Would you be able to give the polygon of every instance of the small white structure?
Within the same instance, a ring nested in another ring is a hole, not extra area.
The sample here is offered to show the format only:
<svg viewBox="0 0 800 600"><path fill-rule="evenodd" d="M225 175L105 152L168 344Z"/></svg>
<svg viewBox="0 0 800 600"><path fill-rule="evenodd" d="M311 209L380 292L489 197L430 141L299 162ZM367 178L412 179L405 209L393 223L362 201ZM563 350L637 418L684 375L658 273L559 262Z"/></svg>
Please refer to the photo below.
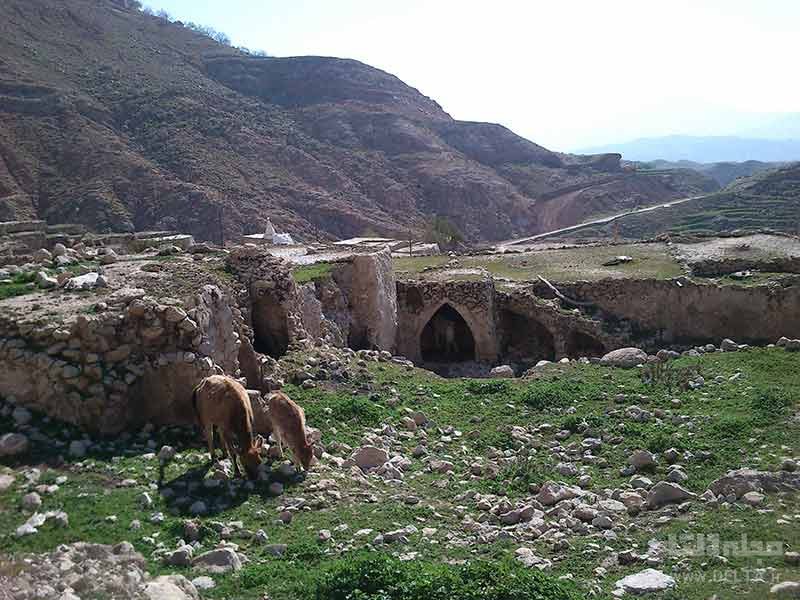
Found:
<svg viewBox="0 0 800 600"><path fill-rule="evenodd" d="M290 234L286 233L277 233L272 223L270 218L267 218L267 223L263 234L252 234L243 236L243 243L256 243L270 245L294 245L295 243Z"/></svg>

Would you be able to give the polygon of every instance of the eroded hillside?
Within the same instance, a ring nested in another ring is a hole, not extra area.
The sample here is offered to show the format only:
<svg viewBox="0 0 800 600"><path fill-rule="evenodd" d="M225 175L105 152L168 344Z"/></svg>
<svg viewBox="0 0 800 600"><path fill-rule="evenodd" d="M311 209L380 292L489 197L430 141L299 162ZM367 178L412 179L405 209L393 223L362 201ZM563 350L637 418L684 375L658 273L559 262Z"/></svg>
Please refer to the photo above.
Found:
<svg viewBox="0 0 800 600"><path fill-rule="evenodd" d="M315 57L259 59L221 45L180 25L94 0L8 0L0 6L0 219L45 218L49 223L78 222L103 232L178 227L203 239L261 229L268 214L283 229L305 238L358 235L367 232L397 234L421 227L429 214L447 215L471 240L492 240L536 232L623 205L654 203L709 189L710 180L695 181L622 172L618 155L579 158L553 153L496 124L456 122L438 104L391 75L356 61ZM587 191L579 200L562 196Z"/></svg>

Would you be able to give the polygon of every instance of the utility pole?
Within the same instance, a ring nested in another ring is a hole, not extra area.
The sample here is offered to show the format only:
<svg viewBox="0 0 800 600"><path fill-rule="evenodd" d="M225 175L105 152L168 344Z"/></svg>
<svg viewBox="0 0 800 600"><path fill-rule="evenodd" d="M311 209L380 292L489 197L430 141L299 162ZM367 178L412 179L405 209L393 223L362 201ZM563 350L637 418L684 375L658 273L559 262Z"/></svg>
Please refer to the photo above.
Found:
<svg viewBox="0 0 800 600"><path fill-rule="evenodd" d="M219 234L220 238L220 244L223 249L225 246L224 220L224 207L220 204L218 211Z"/></svg>

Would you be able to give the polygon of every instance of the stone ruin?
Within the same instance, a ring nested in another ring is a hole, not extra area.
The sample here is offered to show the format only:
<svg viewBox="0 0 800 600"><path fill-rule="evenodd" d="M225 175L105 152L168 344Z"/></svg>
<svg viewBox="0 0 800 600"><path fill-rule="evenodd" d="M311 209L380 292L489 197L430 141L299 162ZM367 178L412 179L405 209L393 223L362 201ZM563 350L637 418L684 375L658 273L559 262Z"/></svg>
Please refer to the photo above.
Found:
<svg viewBox="0 0 800 600"><path fill-rule="evenodd" d="M271 254L268 246L244 245L225 250L192 246L184 253L171 236L131 236L129 248L144 248L145 254L116 262L87 244L84 235L65 254L100 261L95 278L103 278L107 287L81 292L69 292L69 273L61 273L49 289L0 302L0 396L90 430L111 433L148 422L156 424L189 423L194 418L189 396L196 381L211 373L225 373L242 379L255 395L281 387L284 374L276 361L289 351L315 345L391 352L444 374L486 375L496 365L509 365L504 372L517 375L564 358L597 360L607 352L632 345L654 352L666 347L680 350L726 337L753 344L768 343L782 336L800 337L800 286L794 279L770 286L721 286L697 283L685 277L667 281L624 279L559 284L561 299L544 283L499 287L489 275L459 281L411 279L395 280L391 248L363 253L338 253L323 276L299 285L292 274L293 264ZM36 224L36 245L56 234ZM167 242L173 260L150 261ZM5 225L6 237L31 231Z"/></svg>

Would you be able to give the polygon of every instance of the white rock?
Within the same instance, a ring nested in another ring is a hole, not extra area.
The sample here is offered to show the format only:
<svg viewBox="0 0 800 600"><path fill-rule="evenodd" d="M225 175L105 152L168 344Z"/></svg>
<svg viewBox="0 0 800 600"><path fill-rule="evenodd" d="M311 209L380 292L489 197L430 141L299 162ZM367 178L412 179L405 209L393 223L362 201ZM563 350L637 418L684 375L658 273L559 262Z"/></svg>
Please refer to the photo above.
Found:
<svg viewBox="0 0 800 600"><path fill-rule="evenodd" d="M751 491L744 494L741 498L743 502L751 506L757 506L763 503L765 499L765 495L755 491Z"/></svg>
<svg viewBox="0 0 800 600"><path fill-rule="evenodd" d="M193 566L206 570L213 573L224 573L230 571L238 571L242 568L242 564L236 552L232 548L226 547L209 551L196 557L193 562Z"/></svg>
<svg viewBox="0 0 800 600"><path fill-rule="evenodd" d="M41 498L39 494L35 492L31 492L23 496L21 500L22 507L26 510L30 511L34 511L39 508L42 504Z"/></svg>
<svg viewBox="0 0 800 600"><path fill-rule="evenodd" d="M507 365L500 365L491 369L490 374L490 378L514 378L515 376L514 372L511 366Z"/></svg>
<svg viewBox="0 0 800 600"><path fill-rule="evenodd" d="M608 353L601 358L600 364L608 366L626 368L632 368L647 362L647 353L637 348L629 347L616 350Z"/></svg>
<svg viewBox="0 0 800 600"><path fill-rule="evenodd" d="M83 290L92 289L96 287L100 287L98 280L100 276L97 272L91 272L86 274L70 278L65 285L65 289L78 291Z"/></svg>
<svg viewBox="0 0 800 600"><path fill-rule="evenodd" d="M193 584L181 575L171 575L169 576L160 576L147 583L143 591L145 600L198 600L199 596Z"/></svg>
<svg viewBox="0 0 800 600"><path fill-rule="evenodd" d="M16 478L12 475L0 474L0 493L8 490L13 484Z"/></svg>
<svg viewBox="0 0 800 600"><path fill-rule="evenodd" d="M783 598L800 598L800 581L784 581L774 585L770 589L770 594Z"/></svg>
<svg viewBox="0 0 800 600"><path fill-rule="evenodd" d="M216 585L214 580L208 576L200 576L191 580L196 589L201 590L206 590L213 589Z"/></svg>
<svg viewBox="0 0 800 600"><path fill-rule="evenodd" d="M655 569L650 568L640 572L626 577L616 582L615 586L625 592L635 595L640 595L664 591L675 587L676 584L675 579Z"/></svg>
<svg viewBox="0 0 800 600"><path fill-rule="evenodd" d="M23 454L28 451L30 444L28 439L25 435L17 433L7 433L0 436L0 457L13 456Z"/></svg>
<svg viewBox="0 0 800 600"><path fill-rule="evenodd" d="M372 446L364 446L357 449L352 456L355 463L362 471L367 471L382 465L389 460L389 455L385 450Z"/></svg>

